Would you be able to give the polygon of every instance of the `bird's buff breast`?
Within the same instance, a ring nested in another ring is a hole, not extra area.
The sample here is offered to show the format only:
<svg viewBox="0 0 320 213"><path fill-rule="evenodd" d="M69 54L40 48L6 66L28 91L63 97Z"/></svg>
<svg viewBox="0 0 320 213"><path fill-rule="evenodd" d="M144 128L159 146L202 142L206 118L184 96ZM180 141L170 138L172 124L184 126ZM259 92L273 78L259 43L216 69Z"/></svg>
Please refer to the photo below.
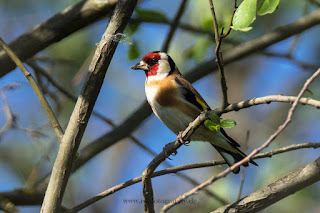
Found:
<svg viewBox="0 0 320 213"><path fill-rule="evenodd" d="M166 106L160 105L157 101L157 87L146 87L146 93L147 99L153 111L160 120L173 132L177 135L180 131L184 131L188 126L194 119L186 114L183 109L171 106ZM202 124L192 135L190 139L193 141L206 141L219 146L224 147L228 144L225 143L226 140L222 135L208 129Z"/></svg>
<svg viewBox="0 0 320 213"><path fill-rule="evenodd" d="M192 118L182 113L178 108L169 106L163 106L159 104L156 100L157 89L159 89L155 86L151 87L146 87L146 90L145 90L147 98L148 101L153 110L153 111L156 115L170 130L176 134L180 133L179 132L184 130L193 120Z"/></svg>

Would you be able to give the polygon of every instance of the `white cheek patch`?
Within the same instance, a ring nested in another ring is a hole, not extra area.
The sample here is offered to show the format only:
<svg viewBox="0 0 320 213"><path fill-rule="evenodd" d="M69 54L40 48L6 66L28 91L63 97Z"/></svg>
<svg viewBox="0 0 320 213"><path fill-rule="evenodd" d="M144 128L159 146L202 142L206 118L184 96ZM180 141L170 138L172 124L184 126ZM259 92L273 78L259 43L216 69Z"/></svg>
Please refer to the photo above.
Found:
<svg viewBox="0 0 320 213"><path fill-rule="evenodd" d="M168 61L168 55L166 53L162 52L160 52L160 56L162 60L164 60Z"/></svg>
<svg viewBox="0 0 320 213"><path fill-rule="evenodd" d="M162 60L162 59L158 61L159 66L158 69L157 74L155 75L149 76L147 77L147 81L160 80L161 80L168 76L169 73L171 69L170 70L170 66L167 60Z"/></svg>
<svg viewBox="0 0 320 213"><path fill-rule="evenodd" d="M162 60L162 59L158 61L159 65L158 74L161 73L169 74L167 73L169 73L171 69L168 61L166 60Z"/></svg>

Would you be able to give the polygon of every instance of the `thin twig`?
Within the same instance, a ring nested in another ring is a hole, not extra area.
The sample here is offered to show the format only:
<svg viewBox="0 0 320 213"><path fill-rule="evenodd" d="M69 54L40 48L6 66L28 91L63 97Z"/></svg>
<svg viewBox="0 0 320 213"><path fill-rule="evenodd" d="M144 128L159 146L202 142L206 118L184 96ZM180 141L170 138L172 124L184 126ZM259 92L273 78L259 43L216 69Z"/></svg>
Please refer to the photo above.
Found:
<svg viewBox="0 0 320 213"><path fill-rule="evenodd" d="M38 72L43 76L50 82L52 86L59 90L61 93L74 102L78 101L77 100L77 97L72 94L64 88L49 75L44 69L33 61L32 60L28 60L27 63L29 66L33 68L36 73ZM110 125L114 127L115 127L115 125L113 121L108 118L107 118L100 113L95 111L93 111L92 114L93 115L98 118Z"/></svg>
<svg viewBox="0 0 320 213"><path fill-rule="evenodd" d="M219 29L215 13L214 6L212 2L212 0L209 0L210 7L213 19L214 31L215 35L216 49L215 47L216 62L217 62L220 75L220 80L222 99L222 103L221 108L225 108L229 105L227 93L228 88L227 87L224 71L223 59L221 49L222 40L231 32L232 21L234 14L236 10L236 0L235 3L234 10L232 16L230 26L226 34L223 34L223 29L221 34L220 36Z"/></svg>
<svg viewBox="0 0 320 213"><path fill-rule="evenodd" d="M306 69L310 70L314 70L318 68L318 66L316 65L310 64L298 59L294 58L293 55L289 54L284 54L278 53L267 51L262 51L258 53L260 53L265 56L272 57L276 57L286 59L300 67L304 70Z"/></svg>
<svg viewBox="0 0 320 213"><path fill-rule="evenodd" d="M0 89L0 93L2 100L4 103L3 109L5 112L7 118L7 122L6 123L0 130L0 137L10 128L29 133L32 137L45 136L45 134L39 130L32 129L28 129L20 127L16 122L16 118L14 114L13 114L8 102L6 95L4 93L3 89ZM41 150L42 151L43 151L43 147L40 145L42 144L38 144Z"/></svg>
<svg viewBox="0 0 320 213"><path fill-rule="evenodd" d="M289 109L287 117L284 123L278 127L277 131L269 137L269 139L263 144L258 148L254 150L246 157L240 161L234 164L218 175L211 178L200 185L185 193L177 198L171 203L164 206L161 211L164 212L168 211L171 208L175 205L181 202L181 201L198 192L202 189L206 187L216 181L228 175L229 173L243 164L249 162L252 158L255 155L261 151L269 145L287 126L291 121L292 117L293 114L301 97L308 87L311 82L320 74L320 69L318 69L305 83L298 95L291 108Z"/></svg>
<svg viewBox="0 0 320 213"><path fill-rule="evenodd" d="M65 213L74 213L79 211L106 197L110 195L115 193L120 190L142 181L142 176L140 176L130 180L112 187L87 200L80 204L66 211ZM178 172L193 169L204 168L227 164L223 159L218 161L210 161L199 163L185 165L181 166L173 167L157 171L152 174L152 178L174 173L179 174ZM274 155L301 149L308 148L320 148L320 143L312 143L308 143L296 144L285 147L268 152L255 155L252 159L258 159L270 157Z"/></svg>
<svg viewBox="0 0 320 213"><path fill-rule="evenodd" d="M36 94L43 107L46 112L49 119L52 125L60 142L61 142L62 137L63 135L63 131L49 104L31 74L26 68L23 64L22 62L15 54L4 41L0 37L0 44L2 47L14 62L19 68L25 76L29 82Z"/></svg>
<svg viewBox="0 0 320 213"><path fill-rule="evenodd" d="M161 24L173 26L173 21L162 18L154 17L150 18L136 17L137 18L133 18L129 21L132 23L136 23L138 24L142 23ZM196 26L193 26L186 23L179 23L177 27L178 28L182 30L194 33L200 34L204 34L210 36L214 36L214 34L212 31L203 29Z"/></svg>
<svg viewBox="0 0 320 213"><path fill-rule="evenodd" d="M20 212L12 202L9 201L11 200L5 199L3 200L1 200L0 203L0 210L2 210L7 213L20 213Z"/></svg>
<svg viewBox="0 0 320 213"><path fill-rule="evenodd" d="M221 35L221 39L225 38L226 37L230 34L231 30L232 30L233 22L234 15L237 9L237 0L234 0L234 6L231 18L230 24L228 29L227 32L226 32L223 34ZM222 30L222 34L223 32L223 28Z"/></svg>
<svg viewBox="0 0 320 213"><path fill-rule="evenodd" d="M11 111L9 104L7 100L7 98L4 93L2 89L1 88L0 93L2 100L4 103L3 109L6 115L7 119L7 120L5 124L0 130L0 140L2 136L2 135L7 132L10 128L14 126L15 118L12 112Z"/></svg>
<svg viewBox="0 0 320 213"><path fill-rule="evenodd" d="M235 212L239 213L258 212L262 212L262 210L283 199L319 181L320 179L320 157L314 161L296 170L266 186L235 202L222 207L210 213L218 213Z"/></svg>
<svg viewBox="0 0 320 213"><path fill-rule="evenodd" d="M48 19L31 29L12 41L9 45L21 60L24 61L54 43L59 41L77 31L109 15L113 10L118 1L114 0L103 1L103 4L97 4L96 1L90 0L81 0L63 10L58 12ZM8 73L15 68L15 64L8 60L7 55L0 51L0 68L1 66L0 78Z"/></svg>
<svg viewBox="0 0 320 213"><path fill-rule="evenodd" d="M271 95L262 97L256 98L254 98L249 100L243 101L236 103L230 104L227 108L223 109L222 108L216 109L213 111L217 114L222 114L233 111L237 111L243 109L257 105L264 104L269 104L273 102L293 103L293 102L297 100L297 97L293 96L275 95ZM320 101L309 98L304 97L298 100L300 104L313 106L319 109L320 109Z"/></svg>
<svg viewBox="0 0 320 213"><path fill-rule="evenodd" d="M182 1L173 21L171 25L170 24L170 29L168 33L165 41L162 48L160 49L164 52L167 52L169 48L171 42L176 31L177 27L184 12L185 11L188 0L182 0Z"/></svg>
<svg viewBox="0 0 320 213"><path fill-rule="evenodd" d="M316 0L307 0L312 4L313 4L318 7L320 7L320 2Z"/></svg>
<svg viewBox="0 0 320 213"><path fill-rule="evenodd" d="M246 170L246 168L244 167L241 174L241 180L239 190L237 197L237 201L238 200L240 199L243 188L245 176ZM244 153L246 153L248 149L248 144L250 135L250 131L248 130L246 134L246 138L243 149L244 151Z"/></svg>

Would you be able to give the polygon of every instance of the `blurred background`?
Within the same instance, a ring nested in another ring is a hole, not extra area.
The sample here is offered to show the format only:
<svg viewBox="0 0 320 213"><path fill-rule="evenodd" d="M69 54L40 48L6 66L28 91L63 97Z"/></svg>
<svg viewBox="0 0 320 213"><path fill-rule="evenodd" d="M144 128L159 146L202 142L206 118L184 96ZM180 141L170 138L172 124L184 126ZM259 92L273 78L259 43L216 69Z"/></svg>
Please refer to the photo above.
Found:
<svg viewBox="0 0 320 213"><path fill-rule="evenodd" d="M16 128L10 128L0 136L0 191L8 191L25 187L32 187L34 183L49 173L53 165L58 148L55 134L50 127L48 119L35 94L20 70L16 69L0 79L0 128L4 127L8 121L7 106L14 116ZM231 103L263 96L280 94L296 96L306 80L319 67L320 29L317 25L297 36L275 44L266 50L230 64L225 67L229 98ZM125 31L125 38L120 42L111 63L94 110L112 120L116 124L120 124L145 101L144 86L145 76L143 72L130 70L131 66L140 61L141 57L148 52L161 49L169 28L168 24L154 24L151 17L149 22L132 24ZM71 176L64 198L63 206L72 207L111 187L140 175L153 157L130 140L126 138L99 154ZM78 96L93 52L107 25L108 19L104 19L77 32L39 53L35 57L38 65L48 72L55 81L73 95ZM231 118L237 122L237 126L227 130L228 134L242 145L242 151L247 145L247 153L261 145L283 122L291 105L283 103L272 103L225 114L222 118ZM8 43L33 27L41 23L56 13L77 2L73 0L42 1L38 0L20 1L12 1L0 0L0 36ZM286 153L269 158L256 160L260 167L251 166L246 169L242 197L247 195L296 169L309 163L319 157L319 149L305 149ZM279 8L273 14L260 17L254 22L252 30L247 33L232 31L221 49L232 49L233 46L250 40L273 30L277 27L291 23L300 17L317 9L317 5L308 1L293 0L280 2ZM214 42L211 36L205 33L188 31L178 28L168 52L183 74L200 63L212 59L214 55ZM315 107L301 105L295 113L293 123L264 151L269 151L293 144L309 142L320 142L320 113ZM138 183L112 195L83 210L82 212L143 212L142 184ZM320 212L320 184L317 183L273 205L262 212ZM134 132L134 136L156 153L160 153L165 144L175 140L176 136L160 122L156 116L152 115ZM173 174L152 179L157 210L161 209L164 202L174 199L194 186ZM220 159L220 157L210 144L194 142L187 146L180 147L177 155L166 161L174 166ZM180 22L198 29L212 30L212 18L207 0L190 1ZM46 96L62 124L65 128L75 103L62 94L43 77L37 76L46 90ZM213 73L194 83L195 87L212 108L220 107L219 75ZM159 15L172 21L181 1L162 0L164 1L142 1L138 6L139 10L132 15L136 18L141 18L143 11L157 11ZM176 206L171 212L210 212L223 204L201 192L188 199L193 203ZM242 176L232 174L207 188L229 202L236 201ZM92 115L80 148L81 148L114 128ZM233 6L233 1L229 0L214 1L219 24L228 27ZM202 182L224 170L226 166L197 169L182 172L198 181ZM320 78L313 82L305 96L320 100ZM23 212L39 212L40 206L24 206L18 208ZM125 203L125 200L138 200L142 203ZM250 130L250 136L246 144L246 132ZM291 54L291 58L282 57L287 53ZM167 168L161 165L158 170Z"/></svg>

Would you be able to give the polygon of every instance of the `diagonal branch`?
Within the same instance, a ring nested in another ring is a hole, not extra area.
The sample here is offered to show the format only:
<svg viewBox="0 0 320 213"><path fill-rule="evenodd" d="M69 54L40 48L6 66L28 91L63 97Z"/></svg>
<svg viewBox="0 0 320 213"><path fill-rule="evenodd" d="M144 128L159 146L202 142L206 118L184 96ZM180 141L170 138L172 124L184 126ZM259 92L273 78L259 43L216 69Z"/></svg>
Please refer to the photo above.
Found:
<svg viewBox="0 0 320 213"><path fill-rule="evenodd" d="M320 180L320 157L313 162L303 167L298 169L283 177L279 179L265 187L260 189L257 191L244 198L226 206L221 207L211 213L223 213L232 212L245 213L258 212L265 208L290 195L302 189L307 187Z"/></svg>
<svg viewBox="0 0 320 213"><path fill-rule="evenodd" d="M1 98L4 103L3 109L6 115L7 119L6 123L4 125L0 130L0 141L2 136L2 135L8 131L8 130L14 126L15 118L15 117L12 112L9 105L7 98L5 95L3 90L0 90L0 92Z"/></svg>
<svg viewBox="0 0 320 213"><path fill-rule="evenodd" d="M87 26L99 20L114 9L115 5L119 1L115 0L109 0L99 6L94 0L83 0L67 8L63 11L56 14L41 24L36 26L13 41L9 44L10 48L14 51L21 60L24 61L56 42L70 35L78 30ZM1 51L0 54L0 68L1 66L0 78L8 73L15 68L15 64L9 59L5 52Z"/></svg>
<svg viewBox="0 0 320 213"><path fill-rule="evenodd" d="M160 49L164 52L167 52L169 48L169 46L172 40L177 28L181 18L186 8L186 6L188 2L188 0L182 0L182 1L178 10L178 11L175 16L171 26L170 27L170 28L165 41L162 48Z"/></svg>
<svg viewBox="0 0 320 213"><path fill-rule="evenodd" d="M118 3L115 9L114 13L102 38L96 49L95 53L89 68L89 72L86 80L69 121L66 131L61 143L59 150L52 172L41 210L42 213L54 213L59 212L63 196L72 168L73 163L84 132L88 121L101 88L103 81L111 60L119 41L119 40L113 38L120 33L122 33L129 20L138 0L123 0Z"/></svg>

